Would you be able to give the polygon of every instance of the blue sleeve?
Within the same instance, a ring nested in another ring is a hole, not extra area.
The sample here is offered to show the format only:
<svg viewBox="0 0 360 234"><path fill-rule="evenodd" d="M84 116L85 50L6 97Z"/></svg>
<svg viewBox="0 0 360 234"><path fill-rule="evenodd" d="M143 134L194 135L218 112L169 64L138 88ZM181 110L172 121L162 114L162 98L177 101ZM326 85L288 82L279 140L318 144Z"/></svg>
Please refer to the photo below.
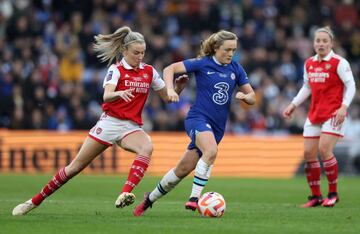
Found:
<svg viewBox="0 0 360 234"><path fill-rule="evenodd" d="M243 85L248 84L249 82L247 74L241 65L237 64L238 71L237 78L237 84L239 87Z"/></svg>
<svg viewBox="0 0 360 234"><path fill-rule="evenodd" d="M186 69L186 72L189 73L195 72L201 70L202 66L203 68L204 61L204 57L200 57L202 58L195 58L184 60L183 63Z"/></svg>

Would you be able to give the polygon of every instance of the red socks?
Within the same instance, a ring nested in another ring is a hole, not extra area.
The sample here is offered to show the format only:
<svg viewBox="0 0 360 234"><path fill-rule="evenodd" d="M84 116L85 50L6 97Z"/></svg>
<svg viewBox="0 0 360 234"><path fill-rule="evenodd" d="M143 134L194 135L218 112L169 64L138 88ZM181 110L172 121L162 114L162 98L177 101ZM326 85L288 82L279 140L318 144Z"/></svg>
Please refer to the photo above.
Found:
<svg viewBox="0 0 360 234"><path fill-rule="evenodd" d="M141 181L150 162L150 158L144 156L138 155L135 159L132 165L126 182L121 192L131 192L136 185ZM66 177L65 168L61 168L55 175L53 179L48 182L39 193L32 198L32 202L37 206L41 204L45 198L49 196L57 190L71 178Z"/></svg>
<svg viewBox="0 0 360 234"><path fill-rule="evenodd" d="M305 165L305 171L308 183L312 193L312 195L316 196L320 196L321 195L320 186L320 182L321 170L319 161L314 161L310 162L306 162Z"/></svg>
<svg viewBox="0 0 360 234"><path fill-rule="evenodd" d="M323 164L326 176L327 176L329 189L329 193L335 193L337 192L337 188L338 170L338 164L336 159L334 156L327 160L323 160Z"/></svg>
<svg viewBox="0 0 360 234"><path fill-rule="evenodd" d="M308 183L310 187L312 194L313 195L317 196L321 195L320 186L320 177L321 173L320 164L318 161L312 161L314 162L309 162L305 163L305 171L307 178ZM329 193L336 193L337 191L338 168L338 164L336 159L334 156L329 159L323 161L324 170L327 177L329 189L328 190Z"/></svg>
<svg viewBox="0 0 360 234"><path fill-rule="evenodd" d="M67 177L65 172L65 168L62 168L56 173L52 180L49 181L43 188L39 193L32 198L32 202L37 206L41 204L41 203L45 198L49 196L67 182L69 178Z"/></svg>
<svg viewBox="0 0 360 234"><path fill-rule="evenodd" d="M126 182L122 190L122 192L131 192L134 188L135 186L139 184L139 183L142 179L145 173L150 162L150 158L145 156L137 155L132 165Z"/></svg>

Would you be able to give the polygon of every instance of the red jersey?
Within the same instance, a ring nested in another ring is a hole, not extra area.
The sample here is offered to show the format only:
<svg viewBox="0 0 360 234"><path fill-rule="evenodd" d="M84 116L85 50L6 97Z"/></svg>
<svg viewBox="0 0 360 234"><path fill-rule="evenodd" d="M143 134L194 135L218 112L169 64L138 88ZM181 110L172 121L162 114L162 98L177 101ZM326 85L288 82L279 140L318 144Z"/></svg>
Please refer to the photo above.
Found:
<svg viewBox="0 0 360 234"><path fill-rule="evenodd" d="M324 122L333 116L335 111L341 107L343 100L344 88L344 84L342 80L339 75L339 64L343 58L332 52L320 61L316 55L306 60L304 70L304 80L309 86L311 90L311 102L308 117L312 124L318 124Z"/></svg>
<svg viewBox="0 0 360 234"><path fill-rule="evenodd" d="M139 68L133 69L123 58L122 61L110 66L104 80L103 87L104 87L108 84L116 85L115 91L119 91L131 89L134 96L129 103L120 98L110 102L104 102L102 106L103 111L110 116L121 119L131 120L142 126L142 120L141 115L151 87L155 90L159 90L166 86L156 70L152 66L142 63L140 64Z"/></svg>

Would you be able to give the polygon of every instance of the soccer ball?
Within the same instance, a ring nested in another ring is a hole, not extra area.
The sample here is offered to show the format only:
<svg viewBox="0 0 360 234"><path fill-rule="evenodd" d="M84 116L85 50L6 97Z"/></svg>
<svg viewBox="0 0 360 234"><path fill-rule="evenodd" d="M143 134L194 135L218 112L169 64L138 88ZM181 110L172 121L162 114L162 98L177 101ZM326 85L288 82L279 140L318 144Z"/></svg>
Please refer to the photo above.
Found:
<svg viewBox="0 0 360 234"><path fill-rule="evenodd" d="M222 195L216 192L207 192L202 195L198 201L198 210L201 215L201 216L210 217L220 217L224 214L226 207L225 201Z"/></svg>

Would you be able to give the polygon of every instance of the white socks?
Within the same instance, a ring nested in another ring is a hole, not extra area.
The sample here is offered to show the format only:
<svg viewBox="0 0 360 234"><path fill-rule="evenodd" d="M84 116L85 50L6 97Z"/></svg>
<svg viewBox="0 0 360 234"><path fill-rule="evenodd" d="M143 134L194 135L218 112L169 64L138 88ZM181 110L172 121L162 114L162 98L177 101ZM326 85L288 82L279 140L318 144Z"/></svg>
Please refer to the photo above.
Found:
<svg viewBox="0 0 360 234"><path fill-rule="evenodd" d="M204 160L200 158L197 164L195 169L195 173L193 183L192 191L190 197L200 197L201 193L207 182L210 176L213 165L209 165L203 161Z"/></svg>
<svg viewBox="0 0 360 234"><path fill-rule="evenodd" d="M200 158L196 166L195 170L195 174L193 182L192 191L190 197L200 197L201 193L207 182L210 176L213 165L209 165ZM176 176L174 172L174 168L169 170L157 185L155 189L150 193L149 198L152 203L156 201L176 187L176 186L182 179Z"/></svg>
<svg viewBox="0 0 360 234"><path fill-rule="evenodd" d="M169 192L174 188L175 188L177 184L182 180L176 176L174 172L174 168L173 168L165 175L157 185L155 189L150 193L149 198L151 202L154 202Z"/></svg>

